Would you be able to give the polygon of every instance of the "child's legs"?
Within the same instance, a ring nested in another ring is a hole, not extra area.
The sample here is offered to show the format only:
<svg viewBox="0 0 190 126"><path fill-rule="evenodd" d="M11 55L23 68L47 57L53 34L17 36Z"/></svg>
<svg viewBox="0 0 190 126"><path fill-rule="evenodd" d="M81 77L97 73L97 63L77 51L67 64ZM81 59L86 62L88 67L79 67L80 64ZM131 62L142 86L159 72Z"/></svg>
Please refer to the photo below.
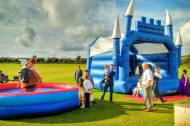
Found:
<svg viewBox="0 0 190 126"><path fill-rule="evenodd" d="M134 97L136 95L138 90L135 88L133 93Z"/></svg>
<svg viewBox="0 0 190 126"><path fill-rule="evenodd" d="M137 91L136 94L136 96L139 96L139 91Z"/></svg>
<svg viewBox="0 0 190 126"><path fill-rule="evenodd" d="M81 96L81 102L83 107L85 104L85 100L84 95L82 98Z"/></svg>
<svg viewBox="0 0 190 126"><path fill-rule="evenodd" d="M81 98L79 94L78 96L79 102L79 106L81 103Z"/></svg>

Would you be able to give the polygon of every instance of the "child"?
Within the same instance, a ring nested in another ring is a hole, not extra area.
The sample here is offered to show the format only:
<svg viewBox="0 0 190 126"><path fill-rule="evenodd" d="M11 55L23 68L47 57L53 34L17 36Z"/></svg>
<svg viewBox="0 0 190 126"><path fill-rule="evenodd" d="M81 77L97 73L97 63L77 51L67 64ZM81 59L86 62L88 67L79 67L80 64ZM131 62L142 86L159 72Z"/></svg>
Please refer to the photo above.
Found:
<svg viewBox="0 0 190 126"><path fill-rule="evenodd" d="M138 97L139 95L139 91L143 90L142 89L141 84L141 79L138 79L138 82L135 88L134 87L134 91L133 96L134 96Z"/></svg>
<svg viewBox="0 0 190 126"><path fill-rule="evenodd" d="M92 82L90 80L86 79L85 81L84 79L84 83L83 81L85 95L86 103L85 107L88 108L90 107L90 104L92 104L93 99L89 98L92 97L93 97L92 91L93 87Z"/></svg>
<svg viewBox="0 0 190 126"><path fill-rule="evenodd" d="M104 77L101 81L102 85L104 83L109 84L109 79L110 81L109 76L110 72L108 68L108 67L107 63L105 66L104 64Z"/></svg>
<svg viewBox="0 0 190 126"><path fill-rule="evenodd" d="M79 89L78 93L79 101L79 105L80 105L82 106L79 108L85 108L85 98L84 87L83 83L84 81L80 76L78 83L78 91ZM81 104L82 104L83 105L81 105Z"/></svg>
<svg viewBox="0 0 190 126"><path fill-rule="evenodd" d="M140 76L140 67L141 66L137 65L135 71L135 75Z"/></svg>

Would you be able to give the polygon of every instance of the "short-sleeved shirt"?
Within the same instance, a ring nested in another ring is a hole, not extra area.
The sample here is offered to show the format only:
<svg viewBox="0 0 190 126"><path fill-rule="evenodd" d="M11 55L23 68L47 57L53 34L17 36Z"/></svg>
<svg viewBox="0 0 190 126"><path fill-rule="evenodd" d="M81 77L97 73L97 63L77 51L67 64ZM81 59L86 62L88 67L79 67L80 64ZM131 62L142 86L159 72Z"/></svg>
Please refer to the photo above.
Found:
<svg viewBox="0 0 190 126"><path fill-rule="evenodd" d="M152 71L149 69L148 69L144 71L141 77L142 82L141 83L142 85L147 86L148 81L151 80L150 86L151 85L153 85L153 78Z"/></svg>

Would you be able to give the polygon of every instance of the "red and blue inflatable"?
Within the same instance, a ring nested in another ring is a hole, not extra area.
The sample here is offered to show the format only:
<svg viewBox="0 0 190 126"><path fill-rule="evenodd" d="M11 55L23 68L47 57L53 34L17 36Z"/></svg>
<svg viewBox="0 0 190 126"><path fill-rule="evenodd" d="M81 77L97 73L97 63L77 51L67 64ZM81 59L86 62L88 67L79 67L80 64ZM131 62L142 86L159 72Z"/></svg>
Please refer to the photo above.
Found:
<svg viewBox="0 0 190 126"><path fill-rule="evenodd" d="M5 84L1 84L0 87L0 118L12 118L22 116L32 116L48 114L56 113L58 112L70 110L75 108L78 107L78 89L76 85L67 84L59 83L52 83L48 82L48 83L45 82L37 86L36 91L32 92L26 92L25 89L19 88L17 87L17 83Z"/></svg>

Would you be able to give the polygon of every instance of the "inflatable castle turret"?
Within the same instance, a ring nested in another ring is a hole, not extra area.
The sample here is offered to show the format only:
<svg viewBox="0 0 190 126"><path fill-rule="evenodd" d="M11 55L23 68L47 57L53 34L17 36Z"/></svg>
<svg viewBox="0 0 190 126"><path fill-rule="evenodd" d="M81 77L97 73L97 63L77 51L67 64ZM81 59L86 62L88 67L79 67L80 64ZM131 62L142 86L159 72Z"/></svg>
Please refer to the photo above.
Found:
<svg viewBox="0 0 190 126"><path fill-rule="evenodd" d="M129 5L125 14L126 20L126 30L125 37L127 37L127 36L131 30L132 16L133 18L134 10L134 0L131 0L130 4Z"/></svg>
<svg viewBox="0 0 190 126"><path fill-rule="evenodd" d="M181 35L180 34L180 30L177 35L176 42L175 44L178 50L178 64L179 66L182 62L181 57L181 55L182 41Z"/></svg>
<svg viewBox="0 0 190 126"><path fill-rule="evenodd" d="M120 27L119 16L117 16L113 30L112 36L106 37L99 37L92 42L89 46L88 52L87 67L89 74L93 77L95 82L94 87L99 89L102 87L99 84L103 77L104 69L103 65L108 64L106 65L114 64L116 73L114 79L114 92L128 93L132 93L133 89L136 85L137 81L140 76L135 75L135 69L137 65L141 66L145 62L152 65L153 69L157 66L160 66L163 78L164 79L160 80L159 88L161 95L171 95L177 93L178 85L179 81L178 76L178 67L181 63L181 52L182 42L180 32L177 37L176 44L174 44L173 39L173 24L171 16L166 9L166 26L167 34L165 34L165 26L163 26L161 20L157 20L152 18L149 18L142 16L141 19L135 22L135 30L131 29L132 20L134 12L134 0L131 1L125 14L126 20L126 24L125 33L120 33Z"/></svg>
<svg viewBox="0 0 190 126"><path fill-rule="evenodd" d="M115 23L115 24L112 37L113 39L113 45L114 51L113 56L113 60L116 67L114 68L116 69L115 78L118 79L122 80L120 75L120 79L119 77L119 66L123 66L122 65L120 54L120 41L121 35L120 31L119 16L117 16Z"/></svg>
<svg viewBox="0 0 190 126"><path fill-rule="evenodd" d="M166 23L167 31L167 35L170 36L170 37L173 42L173 23L170 13L169 14L168 10L166 10Z"/></svg>

